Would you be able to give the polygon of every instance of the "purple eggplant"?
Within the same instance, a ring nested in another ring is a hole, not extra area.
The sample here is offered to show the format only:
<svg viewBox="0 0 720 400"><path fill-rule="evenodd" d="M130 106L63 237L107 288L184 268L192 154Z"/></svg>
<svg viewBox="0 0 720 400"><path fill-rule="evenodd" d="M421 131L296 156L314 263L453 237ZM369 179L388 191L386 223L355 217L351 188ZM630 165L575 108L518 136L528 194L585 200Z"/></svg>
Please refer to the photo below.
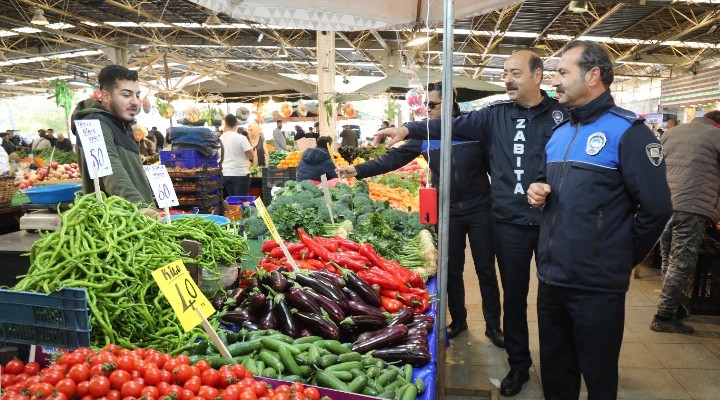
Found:
<svg viewBox="0 0 720 400"><path fill-rule="evenodd" d="M318 276L322 279L328 280L333 282L337 287L341 288L346 285L346 281L342 277L331 272L326 270L318 270L313 272L314 275Z"/></svg>
<svg viewBox="0 0 720 400"><path fill-rule="evenodd" d="M362 298L354 291L346 286L347 287L343 287L343 292L349 300L353 301L362 302L363 302Z"/></svg>
<svg viewBox="0 0 720 400"><path fill-rule="evenodd" d="M390 345L401 341L407 337L408 328L403 324L385 328L370 332L366 339L361 341L359 336L357 341L352 346L352 351L363 353Z"/></svg>
<svg viewBox="0 0 720 400"><path fill-rule="evenodd" d="M411 328L415 327L424 329L428 331L430 331L433 329L434 323L431 323L427 321L417 321L419 322L414 322L407 325Z"/></svg>
<svg viewBox="0 0 720 400"><path fill-rule="evenodd" d="M299 337L306 337L313 336L313 332L310 330L306 328L301 328L303 329L300 329Z"/></svg>
<svg viewBox="0 0 720 400"><path fill-rule="evenodd" d="M232 290L229 294L228 299L232 299L235 300L236 304L240 304L244 301L248 294L251 289L249 286L248 287L242 288L237 288Z"/></svg>
<svg viewBox="0 0 720 400"><path fill-rule="evenodd" d="M434 324L435 319L434 318L432 315L420 314L416 314L415 316L414 314L414 318L413 322L426 321Z"/></svg>
<svg viewBox="0 0 720 400"><path fill-rule="evenodd" d="M408 331L408 336L411 337L415 336L422 337L426 337L428 336L428 332L426 329L417 327L410 327Z"/></svg>
<svg viewBox="0 0 720 400"><path fill-rule="evenodd" d="M289 307L286 302L283 295L278 295L274 298L278 306L276 307L279 320L283 333L284 333L291 337L296 338L299 336L300 331L298 325L295 321L293 317Z"/></svg>
<svg viewBox="0 0 720 400"><path fill-rule="evenodd" d="M271 272L270 277L271 275L271 281L270 285L275 292L280 293L284 292L288 285L288 281L286 277L282 274L276 270Z"/></svg>
<svg viewBox="0 0 720 400"><path fill-rule="evenodd" d="M326 339L338 339L340 335L339 329L336 325L319 314L301 311L297 311L294 315L297 319L300 322L318 335Z"/></svg>
<svg viewBox="0 0 720 400"><path fill-rule="evenodd" d="M309 312L317 314L321 314L320 308L316 301L304 290L296 287L289 290L285 297L289 303L296 307L300 310Z"/></svg>
<svg viewBox="0 0 720 400"><path fill-rule="evenodd" d="M255 331L260 329L259 325L253 322L247 321L246 321L242 323L242 328L249 330Z"/></svg>
<svg viewBox="0 0 720 400"><path fill-rule="evenodd" d="M333 284L327 281L324 281L315 277L301 273L297 273L295 279L298 284L308 287L325 296L340 305L341 307L346 308L348 300L346 296L342 292L342 288L335 288Z"/></svg>
<svg viewBox="0 0 720 400"><path fill-rule="evenodd" d="M414 321L414 313L411 307L405 307L396 315L388 321L387 326L394 326L400 324L408 325Z"/></svg>
<svg viewBox="0 0 720 400"><path fill-rule="evenodd" d="M222 295L216 295L211 299L211 303L214 309L217 310L221 310L224 308L226 300L224 296Z"/></svg>
<svg viewBox="0 0 720 400"><path fill-rule="evenodd" d="M381 309L367 304L362 302L352 300L348 302L348 308L349 312L353 315L372 315L384 318L384 314Z"/></svg>
<svg viewBox="0 0 720 400"><path fill-rule="evenodd" d="M408 338L399 344L400 346L405 345L418 345L426 347L428 346L428 341L426 337L410 336Z"/></svg>
<svg viewBox="0 0 720 400"><path fill-rule="evenodd" d="M250 295L248 299L249 300L249 304L253 311L257 313L261 313L266 310L267 304L267 297L264 293L259 290L253 291Z"/></svg>
<svg viewBox="0 0 720 400"><path fill-rule="evenodd" d="M345 319L345 314L341 307L330 299L326 297L321 294L317 293L312 290L305 290L309 295L314 298L320 307L326 311L332 320L336 323L338 323L344 319Z"/></svg>
<svg viewBox="0 0 720 400"><path fill-rule="evenodd" d="M271 299L267 299L267 311L264 317L260 320L259 325L261 329L275 329L278 323L275 308L274 301Z"/></svg>
<svg viewBox="0 0 720 400"><path fill-rule="evenodd" d="M370 285L355 274L351 272L345 275L349 287L354 291L361 297L364 302L372 306L379 307L382 305L380 294Z"/></svg>
<svg viewBox="0 0 720 400"><path fill-rule="evenodd" d="M349 316L339 323L344 327L346 326L351 328L355 328L359 331L365 332L375 330L382 328L386 326L385 319L374 315L356 315L352 316Z"/></svg>
<svg viewBox="0 0 720 400"><path fill-rule="evenodd" d="M248 308L243 308L233 311L229 311L221 318L225 321L235 324L240 324L245 321L255 322L256 318Z"/></svg>
<svg viewBox="0 0 720 400"><path fill-rule="evenodd" d="M404 363L408 363L414 366L419 367L423 366L430 362L430 356L429 351L417 348L413 349L397 348L385 348L376 350L371 353L373 357L381 359L390 362L395 362L399 361Z"/></svg>

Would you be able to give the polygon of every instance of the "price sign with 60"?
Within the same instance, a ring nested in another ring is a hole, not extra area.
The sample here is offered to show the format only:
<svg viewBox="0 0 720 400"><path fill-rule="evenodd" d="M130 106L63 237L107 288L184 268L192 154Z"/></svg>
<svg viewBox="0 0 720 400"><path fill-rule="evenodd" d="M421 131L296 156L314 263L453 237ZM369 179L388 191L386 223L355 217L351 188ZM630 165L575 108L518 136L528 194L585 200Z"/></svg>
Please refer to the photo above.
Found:
<svg viewBox="0 0 720 400"><path fill-rule="evenodd" d="M113 173L110 161L107 155L107 150L99 119L93 120L76 120L75 124L81 143L89 174L91 178L100 177L110 175Z"/></svg>
<svg viewBox="0 0 720 400"><path fill-rule="evenodd" d="M157 202L159 208L178 206L179 202L170 178L166 168L164 165L146 165L144 168Z"/></svg>
<svg viewBox="0 0 720 400"><path fill-rule="evenodd" d="M183 262L179 260L155 270L152 274L160 289L170 303L172 307L179 319L184 330L189 332L203 320L195 309L196 307L206 317L212 315L215 311L211 304L192 279Z"/></svg>

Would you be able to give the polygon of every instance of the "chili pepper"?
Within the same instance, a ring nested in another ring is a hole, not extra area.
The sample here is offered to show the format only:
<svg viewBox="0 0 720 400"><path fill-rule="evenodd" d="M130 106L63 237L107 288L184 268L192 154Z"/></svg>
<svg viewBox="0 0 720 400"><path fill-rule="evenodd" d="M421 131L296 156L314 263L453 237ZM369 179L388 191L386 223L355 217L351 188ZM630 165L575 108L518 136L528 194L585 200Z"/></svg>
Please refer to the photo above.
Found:
<svg viewBox="0 0 720 400"><path fill-rule="evenodd" d="M343 238L339 236L334 236L333 240L337 241L338 244L342 247L355 251L359 251L359 250L361 246L360 244L350 240Z"/></svg>
<svg viewBox="0 0 720 400"><path fill-rule="evenodd" d="M394 276L392 276L386 272L376 268L372 268L369 270L356 272L360 278L373 285L376 284L384 289L397 290L402 292L407 291L408 288L404 285L398 282Z"/></svg>
<svg viewBox="0 0 720 400"><path fill-rule="evenodd" d="M279 247L279 244L273 240L267 240L262 244L261 251L262 253L266 253L270 251L275 248Z"/></svg>
<svg viewBox="0 0 720 400"><path fill-rule="evenodd" d="M280 258L284 257L284 253L280 247L275 247L269 252L269 256L273 258Z"/></svg>
<svg viewBox="0 0 720 400"><path fill-rule="evenodd" d="M286 246L289 252L292 253L297 252L301 252L306 249L305 245L301 243L286 243Z"/></svg>
<svg viewBox="0 0 720 400"><path fill-rule="evenodd" d="M337 252L340 246L338 242L334 240L321 237L314 237L312 240L314 241L324 248L332 252Z"/></svg>
<svg viewBox="0 0 720 400"><path fill-rule="evenodd" d="M316 253L322 260L334 262L339 265L353 270L354 271L358 271L366 269L366 266L352 259L344 257L342 253L334 253L321 246L319 243L315 241L300 228L298 228L298 234L302 242L306 245L308 249Z"/></svg>
<svg viewBox="0 0 720 400"><path fill-rule="evenodd" d="M418 314L422 314L423 313L429 308L429 304L428 300L424 299L422 299L420 304L412 307L414 312Z"/></svg>
<svg viewBox="0 0 720 400"><path fill-rule="evenodd" d="M398 300L383 296L381 296L382 304L382 308L389 312L394 313L401 309L403 306L402 302Z"/></svg>
<svg viewBox="0 0 720 400"><path fill-rule="evenodd" d="M412 288L408 288L408 292L421 297L427 300L429 300L429 294L427 290L415 287L410 287Z"/></svg>
<svg viewBox="0 0 720 400"><path fill-rule="evenodd" d="M377 254L369 243L364 243L366 244L361 245L358 251L363 256L367 257L372 266L380 267L382 263L382 258Z"/></svg>
<svg viewBox="0 0 720 400"><path fill-rule="evenodd" d="M315 267L317 270L326 269L327 263L325 263L319 260L315 259L306 259L305 262Z"/></svg>
<svg viewBox="0 0 720 400"><path fill-rule="evenodd" d="M383 296L399 300L407 304L406 301L407 301L405 297L399 291L395 290L385 289L381 289L379 292L381 296Z"/></svg>
<svg viewBox="0 0 720 400"><path fill-rule="evenodd" d="M411 278L412 272L407 269L403 267L395 261L383 259L381 265L379 265L380 268L403 280L405 282L409 282Z"/></svg>

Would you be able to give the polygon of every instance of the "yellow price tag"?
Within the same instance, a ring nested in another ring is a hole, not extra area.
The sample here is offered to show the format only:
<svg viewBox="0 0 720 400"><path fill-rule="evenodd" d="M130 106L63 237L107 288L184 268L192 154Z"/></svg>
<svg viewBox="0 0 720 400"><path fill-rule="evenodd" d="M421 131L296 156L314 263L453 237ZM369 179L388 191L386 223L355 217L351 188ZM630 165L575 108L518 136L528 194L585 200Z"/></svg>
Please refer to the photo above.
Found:
<svg viewBox="0 0 720 400"><path fill-rule="evenodd" d="M199 324L202 320L201 316L197 313L196 307L206 317L212 315L215 311L211 303L200 290L191 277L184 264L180 259L153 271L152 275L162 292L170 303L177 316L180 321L183 328L186 332L191 330Z"/></svg>
<svg viewBox="0 0 720 400"><path fill-rule="evenodd" d="M268 212L261 198L257 197L254 201L258 213L265 223L274 240L278 243L286 258L293 268L296 272L299 268L292 257L283 241L278 232L273 222L270 217Z"/></svg>

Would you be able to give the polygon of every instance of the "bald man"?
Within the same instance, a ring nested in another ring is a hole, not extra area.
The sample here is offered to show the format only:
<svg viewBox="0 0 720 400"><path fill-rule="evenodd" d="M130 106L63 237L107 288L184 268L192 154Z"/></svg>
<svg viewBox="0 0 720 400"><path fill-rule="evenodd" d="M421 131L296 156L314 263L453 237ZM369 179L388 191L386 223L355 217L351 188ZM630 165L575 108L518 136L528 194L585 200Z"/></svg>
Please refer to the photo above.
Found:
<svg viewBox="0 0 720 400"><path fill-rule="evenodd" d="M501 383L501 395L514 396L520 392L524 383L529 380L529 369L532 363L529 347L529 338L527 322L527 297L529 289L530 266L533 255L537 253L542 210L529 207L527 203L526 191L530 184L535 181L542 163L545 146L552 134L554 127L568 117L566 109L540 89L543 76L543 63L539 56L529 50L514 52L505 62L503 76L509 100L495 102L482 109L465 114L453 119L452 128L453 140L469 140L482 142L491 153L491 188L494 247L499 267L504 294L503 304L504 312L503 321L504 335L510 370ZM384 129L376 133L376 141L390 136L389 146L405 138L424 140L430 132L430 139L440 139L441 119L407 123L402 127Z"/></svg>

